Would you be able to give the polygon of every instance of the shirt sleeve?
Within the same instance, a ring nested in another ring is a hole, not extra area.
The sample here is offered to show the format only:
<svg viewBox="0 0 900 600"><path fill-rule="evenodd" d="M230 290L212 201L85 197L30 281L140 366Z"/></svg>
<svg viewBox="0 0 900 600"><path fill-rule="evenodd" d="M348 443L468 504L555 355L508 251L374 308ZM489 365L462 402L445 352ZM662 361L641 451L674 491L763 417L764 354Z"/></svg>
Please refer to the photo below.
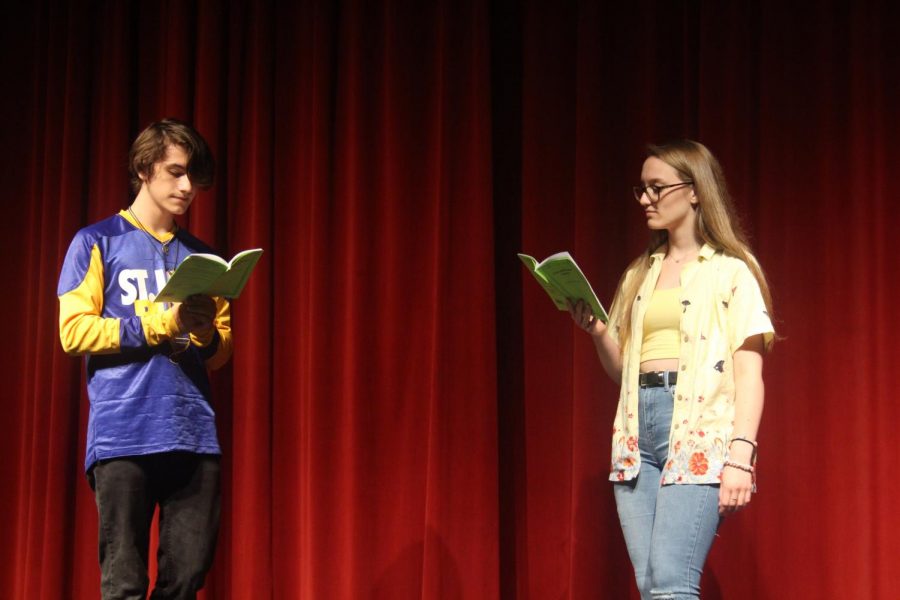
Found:
<svg viewBox="0 0 900 600"><path fill-rule="evenodd" d="M215 327L209 334L202 336L191 334L191 342L200 349L200 354L204 359L207 367L214 370L224 365L230 357L232 352L232 331L230 325L230 305L227 299L216 297L217 314L215 320Z"/></svg>
<svg viewBox="0 0 900 600"><path fill-rule="evenodd" d="M764 299L757 280L742 260L731 282L730 298L727 305L728 314L728 339L731 353L736 352L744 343L747 339L755 335L762 334L764 338L764 346L768 350L774 338L774 328L766 307Z"/></svg>
<svg viewBox="0 0 900 600"><path fill-rule="evenodd" d="M104 295L104 273L101 254L96 244L91 247L89 261L80 261L70 254L78 251L73 242L73 249L66 260L69 265L64 266L64 272L71 269L71 264L88 263L80 282L69 290L59 294L60 313L59 324L61 345L66 352L73 355L117 353L127 348L158 345L178 335L178 327L170 310L149 315L123 318L103 317Z"/></svg>

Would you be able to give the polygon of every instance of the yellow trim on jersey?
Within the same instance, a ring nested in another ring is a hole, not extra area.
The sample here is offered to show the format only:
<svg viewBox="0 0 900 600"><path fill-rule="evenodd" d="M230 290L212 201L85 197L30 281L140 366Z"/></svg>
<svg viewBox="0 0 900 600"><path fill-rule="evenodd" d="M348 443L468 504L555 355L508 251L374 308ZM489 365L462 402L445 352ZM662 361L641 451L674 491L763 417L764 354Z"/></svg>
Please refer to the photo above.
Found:
<svg viewBox="0 0 900 600"><path fill-rule="evenodd" d="M82 282L74 289L59 297L60 309L59 325L61 343L66 353L75 355L87 353L97 354L119 352L120 336L119 320L101 317L103 306L103 267L98 247L94 245L89 266Z"/></svg>
<svg viewBox="0 0 900 600"><path fill-rule="evenodd" d="M217 310L214 322L215 328L219 333L219 341L215 353L205 361L208 368L214 370L224 365L232 355L232 333L230 325L230 305L227 300L219 297L214 297L216 304ZM210 330L206 336L198 336L190 333L191 343L199 347L206 347L213 341L214 331Z"/></svg>
<svg viewBox="0 0 900 600"><path fill-rule="evenodd" d="M137 229L139 229L147 233L161 243L166 243L173 239L178 228L177 223L174 224L171 231L161 234L145 229L142 224L138 222L128 209L122 209L118 214Z"/></svg>
<svg viewBox="0 0 900 600"><path fill-rule="evenodd" d="M60 339L64 350L69 354L100 354L120 352L120 318L102 318L103 304L103 287L104 275L102 259L98 246L94 245L91 252L91 260L82 282L74 289L59 297L60 309ZM178 326L171 311L163 311L141 315L141 323L145 338L149 345L154 346L165 342L179 334Z"/></svg>

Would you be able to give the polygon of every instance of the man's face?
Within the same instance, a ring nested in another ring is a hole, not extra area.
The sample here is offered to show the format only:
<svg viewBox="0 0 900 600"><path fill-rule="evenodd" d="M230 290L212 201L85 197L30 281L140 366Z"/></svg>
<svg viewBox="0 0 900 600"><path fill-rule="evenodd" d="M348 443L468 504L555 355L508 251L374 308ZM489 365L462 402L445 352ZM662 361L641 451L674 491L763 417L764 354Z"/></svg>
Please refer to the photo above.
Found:
<svg viewBox="0 0 900 600"><path fill-rule="evenodd" d="M153 165L153 173L149 180L141 174L141 179L150 197L159 209L173 215L180 215L185 213L190 205L198 189L190 181L187 171L188 158L182 147L175 145L169 145L163 159Z"/></svg>

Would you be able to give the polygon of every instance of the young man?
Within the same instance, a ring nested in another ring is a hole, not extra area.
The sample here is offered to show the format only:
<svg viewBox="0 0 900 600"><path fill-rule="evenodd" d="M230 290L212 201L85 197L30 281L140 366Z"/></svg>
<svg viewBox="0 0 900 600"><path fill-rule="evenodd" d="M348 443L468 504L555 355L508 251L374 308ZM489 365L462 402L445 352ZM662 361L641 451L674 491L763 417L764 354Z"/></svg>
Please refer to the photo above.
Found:
<svg viewBox="0 0 900 600"><path fill-rule="evenodd" d="M211 186L215 164L205 140L187 124L168 119L151 124L134 140L128 160L135 199L128 208L77 233L68 250L58 284L61 341L66 353L85 356L90 407L85 466L98 508L102 598L145 599L149 580L147 571L150 524L156 505L160 510L157 582L151 599L195 598L213 559L219 520L219 448L206 368L217 368L226 362L231 352L230 312L226 300L197 295L180 304L154 303L154 299L178 264L192 252L211 252L208 247L177 226L173 217L185 213L199 190Z"/></svg>

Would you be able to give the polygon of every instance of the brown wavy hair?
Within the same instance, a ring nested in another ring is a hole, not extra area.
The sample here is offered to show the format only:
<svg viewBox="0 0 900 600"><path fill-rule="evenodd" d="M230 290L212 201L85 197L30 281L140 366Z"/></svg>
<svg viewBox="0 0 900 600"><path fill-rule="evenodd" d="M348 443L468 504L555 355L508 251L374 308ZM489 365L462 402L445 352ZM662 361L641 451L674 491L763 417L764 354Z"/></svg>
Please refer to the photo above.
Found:
<svg viewBox="0 0 900 600"><path fill-rule="evenodd" d="M176 119L169 118L152 123L139 134L132 145L129 154L129 172L132 191L136 194L140 190L142 183L140 176L144 175L149 181L153 174L154 165L164 159L169 145L176 145L182 148L188 157L187 171L191 182L202 188L209 188L214 181L215 163L211 152L204 138L189 125Z"/></svg>
<svg viewBox="0 0 900 600"><path fill-rule="evenodd" d="M761 266L753 255L738 218L719 162L703 144L690 140L678 140L661 145L649 145L647 157L656 157L675 169L682 181L692 181L694 192L697 197L695 228L697 237L716 250L744 261L759 284L769 316L774 320L770 289ZM619 283L617 296L612 310L620 328L619 340L622 351L629 342L631 331L632 307L639 289L649 270L651 255L668 241L668 232L664 230L652 230L647 251L638 256L628 267Z"/></svg>

